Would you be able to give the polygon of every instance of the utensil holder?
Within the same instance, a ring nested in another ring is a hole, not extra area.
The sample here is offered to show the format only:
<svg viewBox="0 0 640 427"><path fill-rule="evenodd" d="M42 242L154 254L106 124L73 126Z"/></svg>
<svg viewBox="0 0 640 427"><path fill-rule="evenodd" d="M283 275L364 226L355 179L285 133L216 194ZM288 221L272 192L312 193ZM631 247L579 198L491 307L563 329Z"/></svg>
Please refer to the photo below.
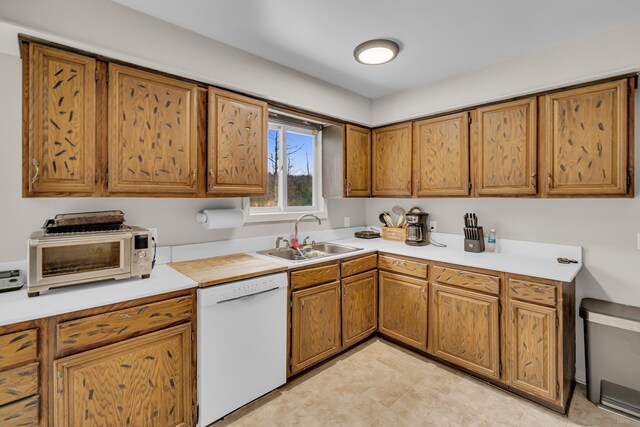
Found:
<svg viewBox="0 0 640 427"><path fill-rule="evenodd" d="M406 239L406 228L392 227L385 227L387 226L381 228L382 232L382 240L390 240L404 242Z"/></svg>
<svg viewBox="0 0 640 427"><path fill-rule="evenodd" d="M467 252L479 253L485 251L485 244L483 232L483 227L477 227L478 239L464 239L464 250Z"/></svg>

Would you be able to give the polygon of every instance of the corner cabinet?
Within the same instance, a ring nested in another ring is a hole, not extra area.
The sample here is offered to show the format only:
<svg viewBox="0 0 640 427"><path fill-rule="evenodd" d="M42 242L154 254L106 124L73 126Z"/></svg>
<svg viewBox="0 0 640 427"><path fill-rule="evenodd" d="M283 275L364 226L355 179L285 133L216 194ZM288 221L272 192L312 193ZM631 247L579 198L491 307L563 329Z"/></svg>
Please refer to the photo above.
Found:
<svg viewBox="0 0 640 427"><path fill-rule="evenodd" d="M405 123L372 130L372 169L373 173L372 186L372 196L403 196L410 197L412 193L412 123Z"/></svg>
<svg viewBox="0 0 640 427"><path fill-rule="evenodd" d="M197 85L115 64L109 64L109 123L108 134L109 172L108 187L110 193L149 193L192 194L196 193L197 169Z"/></svg>
<svg viewBox="0 0 640 427"><path fill-rule="evenodd" d="M476 112L476 116L474 132L475 185L475 196L533 196L537 194L537 102L535 97L510 102L497 104L479 108Z"/></svg>
<svg viewBox="0 0 640 427"><path fill-rule="evenodd" d="M95 131L96 89L96 61L92 58L30 43L28 57L28 120L25 126L28 130L28 148L22 163L27 162L23 170L25 195L43 196L58 195L92 195L96 188L96 135Z"/></svg>
<svg viewBox="0 0 640 427"><path fill-rule="evenodd" d="M219 195L235 196L264 195L267 190L267 171L268 105L262 101L220 90L209 88L208 111L208 193Z"/></svg>
<svg viewBox="0 0 640 427"><path fill-rule="evenodd" d="M633 102L633 88L630 80L624 79L545 95L542 99L544 109L542 122L544 143L544 196L622 196L627 194L632 174L631 157L633 141L629 142L629 99Z"/></svg>
<svg viewBox="0 0 640 427"><path fill-rule="evenodd" d="M469 112L454 114L421 121L413 123L414 135L414 151L413 162L415 184L414 189L414 195L419 197L430 196L468 196L470 191L469 168Z"/></svg>
<svg viewBox="0 0 640 427"><path fill-rule="evenodd" d="M191 413L192 396L191 371L191 324L184 324L161 331L64 358L54 362L54 426L110 425L192 426Z"/></svg>
<svg viewBox="0 0 640 427"><path fill-rule="evenodd" d="M367 197L371 195L371 130L351 125L346 125L344 143L344 157L345 161L344 172L344 193L346 197Z"/></svg>

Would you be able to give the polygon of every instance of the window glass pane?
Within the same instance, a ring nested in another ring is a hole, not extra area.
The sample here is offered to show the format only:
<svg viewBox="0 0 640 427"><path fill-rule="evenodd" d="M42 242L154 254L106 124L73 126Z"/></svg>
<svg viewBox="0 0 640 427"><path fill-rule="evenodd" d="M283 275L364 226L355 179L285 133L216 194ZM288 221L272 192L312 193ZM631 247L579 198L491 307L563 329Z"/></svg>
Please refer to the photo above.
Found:
<svg viewBox="0 0 640 427"><path fill-rule="evenodd" d="M286 136L287 146L287 206L299 206L306 207L313 206L313 177L314 173L313 168L314 164L313 153L314 155L313 146L314 136L305 134L288 131Z"/></svg>
<svg viewBox="0 0 640 427"><path fill-rule="evenodd" d="M268 170L267 195L263 197L251 197L250 202L250 207L278 207L278 176L277 171L279 170L282 160L280 153L280 140L281 136L279 130L275 129L269 129L268 136Z"/></svg>

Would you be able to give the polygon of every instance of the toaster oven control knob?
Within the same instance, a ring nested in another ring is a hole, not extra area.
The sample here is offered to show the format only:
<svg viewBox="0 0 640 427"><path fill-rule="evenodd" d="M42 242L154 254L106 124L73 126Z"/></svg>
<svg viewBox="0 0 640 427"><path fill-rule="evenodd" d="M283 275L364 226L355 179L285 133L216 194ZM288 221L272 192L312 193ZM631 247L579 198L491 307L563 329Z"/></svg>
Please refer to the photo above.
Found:
<svg viewBox="0 0 640 427"><path fill-rule="evenodd" d="M142 251L138 253L138 257L141 258L145 258L146 256L146 252L144 251Z"/></svg>

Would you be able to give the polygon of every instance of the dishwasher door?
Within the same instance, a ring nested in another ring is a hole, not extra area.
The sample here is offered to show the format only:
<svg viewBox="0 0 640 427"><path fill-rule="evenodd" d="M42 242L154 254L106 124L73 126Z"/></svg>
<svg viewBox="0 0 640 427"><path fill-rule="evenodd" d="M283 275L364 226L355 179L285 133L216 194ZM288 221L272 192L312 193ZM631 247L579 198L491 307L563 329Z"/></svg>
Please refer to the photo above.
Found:
<svg viewBox="0 0 640 427"><path fill-rule="evenodd" d="M286 274L280 273L198 290L198 382L199 426L205 426L221 418L242 406L278 387L286 382L287 281Z"/></svg>

